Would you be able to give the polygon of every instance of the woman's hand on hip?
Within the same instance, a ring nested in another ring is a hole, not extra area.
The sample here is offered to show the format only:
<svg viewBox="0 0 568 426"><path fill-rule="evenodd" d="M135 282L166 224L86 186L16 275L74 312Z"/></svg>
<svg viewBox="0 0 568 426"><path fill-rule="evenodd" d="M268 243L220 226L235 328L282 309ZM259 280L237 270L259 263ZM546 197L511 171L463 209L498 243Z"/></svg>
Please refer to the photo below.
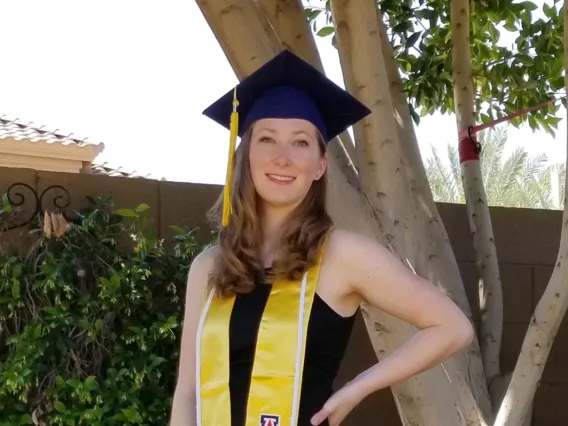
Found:
<svg viewBox="0 0 568 426"><path fill-rule="evenodd" d="M328 399L320 411L313 416L310 423L314 426L319 425L327 419L330 426L339 426L348 414L359 404L362 399L361 393L357 388L351 384L347 384Z"/></svg>

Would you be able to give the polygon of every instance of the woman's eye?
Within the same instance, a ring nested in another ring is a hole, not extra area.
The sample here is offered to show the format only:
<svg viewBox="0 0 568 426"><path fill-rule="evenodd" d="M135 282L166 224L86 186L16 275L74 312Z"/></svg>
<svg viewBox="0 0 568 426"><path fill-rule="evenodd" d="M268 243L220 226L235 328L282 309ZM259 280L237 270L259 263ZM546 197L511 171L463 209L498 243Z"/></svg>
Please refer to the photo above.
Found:
<svg viewBox="0 0 568 426"><path fill-rule="evenodd" d="M305 140L296 140L295 143L296 145L301 146L307 146L310 144Z"/></svg>
<svg viewBox="0 0 568 426"><path fill-rule="evenodd" d="M269 137L265 136L263 137L261 137L259 141L261 142L265 142L269 143L273 142L273 139Z"/></svg>

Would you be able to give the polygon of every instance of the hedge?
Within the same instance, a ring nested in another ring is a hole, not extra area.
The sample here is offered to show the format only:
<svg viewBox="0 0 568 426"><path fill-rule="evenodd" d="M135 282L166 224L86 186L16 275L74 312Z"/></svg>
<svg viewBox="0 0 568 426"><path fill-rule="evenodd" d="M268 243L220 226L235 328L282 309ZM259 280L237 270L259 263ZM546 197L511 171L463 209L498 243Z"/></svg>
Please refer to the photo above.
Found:
<svg viewBox="0 0 568 426"><path fill-rule="evenodd" d="M39 234L36 242L24 256L10 252L0 255L0 426L34 425L167 425L177 372L179 337L183 313L185 282L188 268L199 247L192 229L174 227L176 233L174 247L167 251L162 241L145 234L148 205L142 204L134 209L113 209L110 195L92 199L90 208L77 214L72 223L56 235L44 232L43 218L38 218L29 231ZM2 214L9 214L10 206L5 205Z"/></svg>

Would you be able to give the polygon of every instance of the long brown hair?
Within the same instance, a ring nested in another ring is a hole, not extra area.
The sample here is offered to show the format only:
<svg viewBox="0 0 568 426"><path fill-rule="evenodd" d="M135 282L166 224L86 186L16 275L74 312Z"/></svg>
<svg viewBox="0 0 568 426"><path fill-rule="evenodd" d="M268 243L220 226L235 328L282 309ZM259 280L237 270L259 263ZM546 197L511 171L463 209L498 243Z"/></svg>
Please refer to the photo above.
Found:
<svg viewBox="0 0 568 426"><path fill-rule="evenodd" d="M235 164L231 195L232 210L228 226L223 228L220 224L222 208L222 194L210 212L209 217L218 229L218 245L219 251L214 268L209 277L209 287L215 289L217 295L222 297L251 291L254 286L255 278L264 275L264 269L260 256L262 237L261 225L259 221L258 196L253 183L250 170L249 153L252 129L252 125L243 137L235 155ZM313 265L323 239L331 228L333 223L326 209L327 172L320 179L314 182L303 200L286 221L270 275L265 279L284 278L298 280L309 266ZM318 133L318 140L322 156L326 150L326 145Z"/></svg>

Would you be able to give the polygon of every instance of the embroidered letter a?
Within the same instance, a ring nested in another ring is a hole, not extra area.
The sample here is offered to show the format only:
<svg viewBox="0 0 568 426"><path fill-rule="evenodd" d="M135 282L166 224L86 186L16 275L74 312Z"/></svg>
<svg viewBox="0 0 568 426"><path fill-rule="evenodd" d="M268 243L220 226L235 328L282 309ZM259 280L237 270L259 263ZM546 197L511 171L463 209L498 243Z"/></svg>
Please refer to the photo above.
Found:
<svg viewBox="0 0 568 426"><path fill-rule="evenodd" d="M270 415L262 414L260 417L260 425L258 426L280 426L280 416L274 415Z"/></svg>

